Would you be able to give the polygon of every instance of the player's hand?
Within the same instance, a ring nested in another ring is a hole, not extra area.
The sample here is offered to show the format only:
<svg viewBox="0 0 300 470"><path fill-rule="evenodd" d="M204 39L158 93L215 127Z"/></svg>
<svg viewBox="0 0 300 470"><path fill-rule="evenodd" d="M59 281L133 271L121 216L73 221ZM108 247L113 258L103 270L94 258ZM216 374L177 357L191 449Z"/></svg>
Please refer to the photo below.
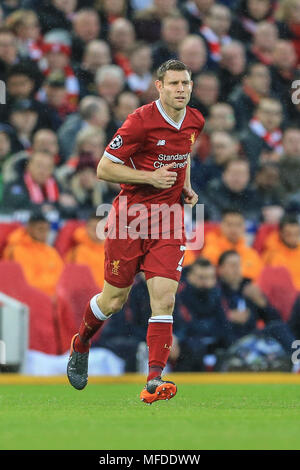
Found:
<svg viewBox="0 0 300 470"><path fill-rule="evenodd" d="M192 208L198 201L198 196L192 188L188 188L184 187L183 189L184 201L185 204L189 204Z"/></svg>
<svg viewBox="0 0 300 470"><path fill-rule="evenodd" d="M174 168L175 162L173 162L158 169L152 172L151 176L150 177L150 184L156 188L164 189L172 187L176 181L177 177L177 172L172 171L168 171L172 168Z"/></svg>

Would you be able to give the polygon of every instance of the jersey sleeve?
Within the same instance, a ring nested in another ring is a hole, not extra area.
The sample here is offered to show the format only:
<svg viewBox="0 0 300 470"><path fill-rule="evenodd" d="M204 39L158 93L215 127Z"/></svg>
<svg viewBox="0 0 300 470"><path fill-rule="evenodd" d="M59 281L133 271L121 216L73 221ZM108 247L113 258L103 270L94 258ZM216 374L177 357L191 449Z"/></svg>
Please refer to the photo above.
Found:
<svg viewBox="0 0 300 470"><path fill-rule="evenodd" d="M107 146L104 152L104 156L117 163L125 164L129 161L130 157L134 155L142 146L144 142L145 132L142 120L140 116L134 113L129 115L127 119L114 135L111 141Z"/></svg>

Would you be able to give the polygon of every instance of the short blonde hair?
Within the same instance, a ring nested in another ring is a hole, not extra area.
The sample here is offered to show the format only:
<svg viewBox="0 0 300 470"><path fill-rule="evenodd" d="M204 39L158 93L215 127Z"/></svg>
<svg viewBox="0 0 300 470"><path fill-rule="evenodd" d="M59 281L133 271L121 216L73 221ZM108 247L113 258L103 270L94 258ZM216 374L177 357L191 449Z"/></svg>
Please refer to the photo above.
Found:
<svg viewBox="0 0 300 470"><path fill-rule="evenodd" d="M290 20L292 7L300 0L282 0L279 3L278 9L276 14L276 18L281 21L284 22L289 22Z"/></svg>
<svg viewBox="0 0 300 470"><path fill-rule="evenodd" d="M103 144L105 144L105 141L106 137L105 132L101 129L97 127L93 126L88 126L84 128L77 134L75 146L75 152L78 154L82 149L83 145L91 139L91 138L98 137L102 140Z"/></svg>
<svg viewBox="0 0 300 470"><path fill-rule="evenodd" d="M33 18L37 21L38 21L38 17L34 11L32 10L18 9L12 13L6 18L5 25L15 34L17 34L19 27L25 24L28 19Z"/></svg>

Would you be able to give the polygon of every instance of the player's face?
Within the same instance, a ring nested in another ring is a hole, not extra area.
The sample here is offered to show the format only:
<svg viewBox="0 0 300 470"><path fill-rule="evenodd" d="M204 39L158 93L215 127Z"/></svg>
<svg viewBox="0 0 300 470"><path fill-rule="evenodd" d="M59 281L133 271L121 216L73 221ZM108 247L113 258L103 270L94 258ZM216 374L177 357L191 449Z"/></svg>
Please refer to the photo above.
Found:
<svg viewBox="0 0 300 470"><path fill-rule="evenodd" d="M157 86L162 104L175 110L179 111L185 108L189 101L191 95L193 82L191 81L189 73L185 70L181 71L176 71L168 70L165 74L163 81L157 81Z"/></svg>

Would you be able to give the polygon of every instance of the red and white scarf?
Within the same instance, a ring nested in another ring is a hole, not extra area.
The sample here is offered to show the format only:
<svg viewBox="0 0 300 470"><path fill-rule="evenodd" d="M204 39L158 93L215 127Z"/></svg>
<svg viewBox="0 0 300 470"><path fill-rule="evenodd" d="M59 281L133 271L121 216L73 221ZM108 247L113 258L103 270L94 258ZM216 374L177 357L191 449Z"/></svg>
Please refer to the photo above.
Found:
<svg viewBox="0 0 300 470"><path fill-rule="evenodd" d="M249 124L250 129L257 135L263 139L269 147L273 149L280 154L282 154L283 150L282 143L282 132L279 128L271 132L268 132L257 118L252 118Z"/></svg>
<svg viewBox="0 0 300 470"><path fill-rule="evenodd" d="M30 200L34 203L40 204L46 201L51 202L57 202L59 195L59 190L54 178L52 177L48 178L42 190L39 184L35 183L32 178L32 177L28 171L26 171L24 177L25 184L29 193ZM44 189L44 194L43 192Z"/></svg>
<svg viewBox="0 0 300 470"><path fill-rule="evenodd" d="M207 26L204 26L200 27L200 32L203 36L208 44L210 55L213 60L217 62L220 61L221 55L220 56L221 46L224 45L229 44L232 40L230 36L226 35L224 35L220 38L214 33L212 29Z"/></svg>

